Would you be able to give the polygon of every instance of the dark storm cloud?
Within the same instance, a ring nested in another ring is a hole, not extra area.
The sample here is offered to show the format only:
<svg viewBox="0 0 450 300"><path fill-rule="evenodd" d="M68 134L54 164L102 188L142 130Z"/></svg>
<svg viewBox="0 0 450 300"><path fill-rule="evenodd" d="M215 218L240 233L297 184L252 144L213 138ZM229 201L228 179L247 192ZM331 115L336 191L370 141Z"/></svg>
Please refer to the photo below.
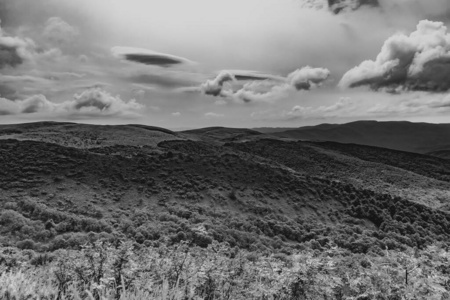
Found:
<svg viewBox="0 0 450 300"><path fill-rule="evenodd" d="M132 62L148 65L163 67L169 67L177 65L188 64L193 62L185 58L175 56L170 54L160 53L149 50L136 48L126 47L113 47L112 50L113 55L121 59Z"/></svg>
<svg viewBox="0 0 450 300"><path fill-rule="evenodd" d="M384 89L388 91L401 89L410 90L440 92L446 91L450 89L450 83L448 79L450 76L450 35L443 23L424 20L419 23L416 31L409 35L399 34L393 36L386 40L380 52L375 60L368 60L363 62L358 66L350 70L344 75L339 84L342 87L348 87L369 86L375 90Z"/></svg>

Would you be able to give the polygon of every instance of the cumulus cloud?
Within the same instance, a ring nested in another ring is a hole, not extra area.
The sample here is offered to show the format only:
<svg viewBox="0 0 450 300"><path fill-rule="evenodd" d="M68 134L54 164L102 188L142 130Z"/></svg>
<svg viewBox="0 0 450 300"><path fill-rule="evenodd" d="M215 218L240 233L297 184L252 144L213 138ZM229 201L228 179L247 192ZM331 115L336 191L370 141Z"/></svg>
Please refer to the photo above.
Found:
<svg viewBox="0 0 450 300"><path fill-rule="evenodd" d="M169 67L177 65L188 64L193 64L194 62L185 58L172 55L171 54L161 53L145 49L128 47L114 47L110 50L114 56L120 59L132 62L148 65L163 67Z"/></svg>
<svg viewBox="0 0 450 300"><path fill-rule="evenodd" d="M65 21L59 17L51 17L46 21L45 26L43 32L43 36L51 43L57 46L67 45L73 42L75 38L79 35L79 30L69 24Z"/></svg>
<svg viewBox="0 0 450 300"><path fill-rule="evenodd" d="M287 79L290 85L294 87L298 90L309 90L311 87L319 85L327 79L330 75L330 70L323 68L314 68L307 66L301 69L298 69L287 76Z"/></svg>
<svg viewBox="0 0 450 300"><path fill-rule="evenodd" d="M207 95L218 96L227 96L228 93L224 92L223 87L224 87L224 83L231 81L235 81L236 80L235 76L231 73L227 71L221 71L215 78L211 80L208 80L200 86L200 90L205 94Z"/></svg>
<svg viewBox="0 0 450 300"><path fill-rule="evenodd" d="M53 46L60 46L72 39L73 36L77 34L76 29L72 27L61 19L56 17L54 17L49 19L46 23L43 34L42 34L46 40L52 42L49 44L40 40L41 43L37 43L32 39L28 37L23 37L24 33L31 33L31 31L23 30L17 30L14 32L18 32L19 36L15 36L7 32L2 28L0 26L0 69L7 67L16 68L25 63L26 62L31 62L34 64L34 68L42 67L43 64L59 61L63 57L63 53L59 48Z"/></svg>
<svg viewBox="0 0 450 300"><path fill-rule="evenodd" d="M251 82L247 83L240 89L231 94L231 98L236 100L240 102L248 103L255 102L265 102L270 103L275 101L281 98L285 98L292 92L296 90L293 86L287 83L276 84L272 82L268 81L262 82Z"/></svg>
<svg viewBox="0 0 450 300"><path fill-rule="evenodd" d="M4 98L0 98L0 114L4 115L27 114L41 112L51 112L55 110L57 106L56 104L48 100L45 96L41 95L35 95L30 97L23 100L19 100L13 101Z"/></svg>
<svg viewBox="0 0 450 300"><path fill-rule="evenodd" d="M235 100L247 103L256 101L265 102L271 102L288 95L291 91L309 90L322 84L330 75L330 70L322 68L314 68L307 66L290 73L285 77L269 74L265 74L252 71L239 70L231 71L221 71L213 80L208 80L200 86L200 91L207 95L218 96ZM234 89L232 84L225 85L228 83L236 83L240 81L245 83L237 89Z"/></svg>
<svg viewBox="0 0 450 300"><path fill-rule="evenodd" d="M127 102L123 101L120 97L115 97L111 95L105 91L100 89L90 89L85 91L80 94L76 94L73 101L68 106L77 111L97 111L110 113L114 114L131 110L132 111L136 111L144 107L140 104L138 104L135 100L131 100Z"/></svg>
<svg viewBox="0 0 450 300"><path fill-rule="evenodd" d="M0 115L32 114L36 113L51 114L56 117L59 116L71 117L106 116L110 116L129 117L136 116L138 111L145 107L134 100L126 101L117 96L113 96L101 89L90 89L75 95L73 100L64 101L60 103L52 102L42 95L35 95L22 100L17 100L13 101L5 98L0 98Z"/></svg>
<svg viewBox="0 0 450 300"><path fill-rule="evenodd" d="M14 67L23 63L23 62L31 57L31 52L35 47L35 43L30 39L11 36L9 35L0 27L0 69L7 66Z"/></svg>
<svg viewBox="0 0 450 300"><path fill-rule="evenodd" d="M440 91L446 91L450 89L450 82L448 79L450 75L450 35L447 31L447 27L443 23L424 20L417 25L417 30L409 35L401 34L397 34L386 40L380 52L375 60L369 60L365 61L358 66L346 72L338 85L342 87L354 87L367 85L376 90L383 88L392 90L401 87L407 90Z"/></svg>

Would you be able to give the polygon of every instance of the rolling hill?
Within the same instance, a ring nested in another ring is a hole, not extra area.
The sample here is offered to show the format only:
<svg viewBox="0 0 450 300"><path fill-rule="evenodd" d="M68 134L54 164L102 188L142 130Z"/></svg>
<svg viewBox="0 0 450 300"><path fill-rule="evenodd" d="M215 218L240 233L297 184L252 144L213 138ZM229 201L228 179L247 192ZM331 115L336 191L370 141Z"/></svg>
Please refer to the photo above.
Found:
<svg viewBox="0 0 450 300"><path fill-rule="evenodd" d="M298 140L323 141L329 141L343 143L348 143L373 146L417 153L426 153L450 149L450 124L413 123L404 121L394 122L362 121L358 121L345 124L323 124L315 126L302 127L294 129L283 129L261 128L256 130L264 133L268 133L277 137Z"/></svg>
<svg viewBox="0 0 450 300"><path fill-rule="evenodd" d="M424 247L436 241L450 242L450 216L448 212L450 200L450 163L446 160L430 156L375 147L327 142L312 142L281 140L247 129L212 128L176 133L160 128L134 125L102 126L67 123L38 123L0 126L0 241L2 245L45 251L63 248L78 248L86 242L100 239L119 240L130 239L141 245L175 244L181 241L202 247L217 241L253 251L268 249L289 252L295 249L332 243L356 253L378 252L384 249L403 249L408 246Z"/></svg>

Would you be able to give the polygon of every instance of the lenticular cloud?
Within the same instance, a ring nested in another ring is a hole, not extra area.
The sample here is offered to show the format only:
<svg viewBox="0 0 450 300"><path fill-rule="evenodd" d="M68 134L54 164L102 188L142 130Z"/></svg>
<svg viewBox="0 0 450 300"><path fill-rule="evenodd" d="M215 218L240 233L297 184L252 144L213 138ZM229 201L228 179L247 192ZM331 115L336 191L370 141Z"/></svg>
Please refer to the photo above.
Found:
<svg viewBox="0 0 450 300"><path fill-rule="evenodd" d="M450 48L450 35L443 23L424 20L417 25L417 30L409 35L399 34L393 36L386 40L380 52L375 60L368 60L363 62L358 66L350 70L344 75L339 84L342 88L362 86L366 85L375 90L383 89L397 89L430 91L439 92L446 91L450 89Z"/></svg>
<svg viewBox="0 0 450 300"><path fill-rule="evenodd" d="M114 56L121 59L132 62L148 65L163 67L169 67L177 65L188 64L192 64L193 62L185 58L169 54L164 53L160 53L153 51L145 49L136 48L128 47L113 47L111 50Z"/></svg>

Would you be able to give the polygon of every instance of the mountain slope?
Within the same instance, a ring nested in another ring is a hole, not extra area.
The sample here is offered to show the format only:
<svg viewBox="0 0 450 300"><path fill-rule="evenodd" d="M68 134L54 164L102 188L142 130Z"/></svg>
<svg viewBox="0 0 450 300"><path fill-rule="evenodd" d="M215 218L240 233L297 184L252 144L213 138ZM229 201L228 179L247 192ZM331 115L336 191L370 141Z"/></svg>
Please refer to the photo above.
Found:
<svg viewBox="0 0 450 300"><path fill-rule="evenodd" d="M448 186L447 165L440 165L419 156L415 165L409 165L410 158L400 153L395 159L378 162L379 157L394 155L392 150L355 146L348 150L346 145L280 141L275 139L248 140L246 136L261 136L251 131L239 130L231 135L233 142L228 142L232 130L224 129L202 130L192 133L174 133L162 129L131 126L103 126L68 124L41 124L40 126L20 125L8 127L0 146L0 244L41 251L65 248L78 248L86 242L104 239L114 242L130 238L140 245L174 244L182 241L202 247L209 245L213 240L252 250L276 249L286 252L307 247L323 247L331 243L358 253L379 252L383 249L402 249L406 246L424 247L436 240L450 243L450 215L446 211ZM85 137L87 129L102 139ZM412 198L416 195L428 195L426 199ZM79 137L85 143L73 143ZM418 172L422 164L427 172ZM21 139L7 138L15 134ZM99 143L85 142L98 139Z"/></svg>
<svg viewBox="0 0 450 300"><path fill-rule="evenodd" d="M303 140L330 141L342 143L349 143L373 146L418 153L425 153L433 151L446 150L450 149L450 124L432 124L426 123L394 122L359 121L345 124L324 124L316 126L301 127L296 129L270 133L276 137Z"/></svg>
<svg viewBox="0 0 450 300"><path fill-rule="evenodd" d="M303 174L322 177L381 193L387 193L435 208L447 208L450 203L450 161L429 156L374 147L326 142L292 142L272 140L269 139L245 143L234 143L226 145L237 150L275 161Z"/></svg>

